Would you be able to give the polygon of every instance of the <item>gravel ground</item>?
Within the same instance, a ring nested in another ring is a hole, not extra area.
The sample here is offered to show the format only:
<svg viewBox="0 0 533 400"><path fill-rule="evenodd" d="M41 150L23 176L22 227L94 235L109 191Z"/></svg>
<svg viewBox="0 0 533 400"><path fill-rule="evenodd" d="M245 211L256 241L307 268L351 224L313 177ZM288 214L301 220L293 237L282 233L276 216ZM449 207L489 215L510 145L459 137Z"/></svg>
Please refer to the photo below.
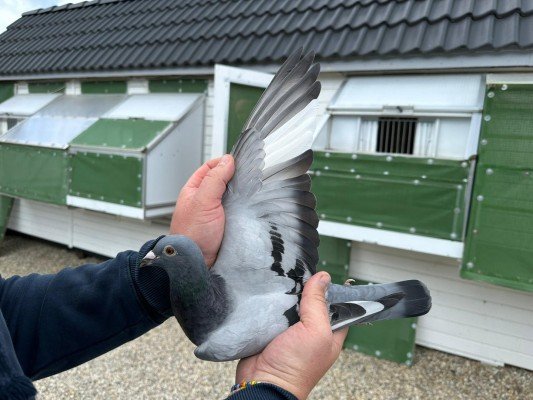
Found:
<svg viewBox="0 0 533 400"><path fill-rule="evenodd" d="M208 363L196 359L192 353L194 347L181 332L176 320L170 320L142 337L77 368L36 382L41 399L202 399L223 398L233 382L235 363ZM408 367L345 350L335 365L322 380L312 393L311 399L490 399L533 399L533 372L513 367L495 367L484 365L478 362L417 346L414 366ZM102 261L95 257L79 258L80 254L58 245L9 232L0 247L0 272L4 278L17 274L24 275L32 272L53 273L65 266Z"/></svg>

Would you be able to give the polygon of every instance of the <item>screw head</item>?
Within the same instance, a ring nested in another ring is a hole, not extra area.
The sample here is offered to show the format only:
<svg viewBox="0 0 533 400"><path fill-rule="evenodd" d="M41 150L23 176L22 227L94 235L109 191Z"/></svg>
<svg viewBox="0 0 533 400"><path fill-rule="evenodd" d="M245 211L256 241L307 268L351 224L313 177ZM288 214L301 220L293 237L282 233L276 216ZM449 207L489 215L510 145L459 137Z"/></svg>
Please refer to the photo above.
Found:
<svg viewBox="0 0 533 400"><path fill-rule="evenodd" d="M495 94L493 93L495 92L489 91L487 95L489 98L493 98Z"/></svg>
<svg viewBox="0 0 533 400"><path fill-rule="evenodd" d="M482 139L480 143L482 144L480 145L487 145L488 143L488 142L486 139Z"/></svg>
<svg viewBox="0 0 533 400"><path fill-rule="evenodd" d="M482 195L478 195L477 197L477 201L482 202L484 200L484 196Z"/></svg>
<svg viewBox="0 0 533 400"><path fill-rule="evenodd" d="M416 228L414 227L410 227L409 230L410 233L415 233L416 232Z"/></svg>
<svg viewBox="0 0 533 400"><path fill-rule="evenodd" d="M379 228L382 228L383 224L382 222L377 222L376 226Z"/></svg>
<svg viewBox="0 0 533 400"><path fill-rule="evenodd" d="M356 158L357 160L357 154L352 154L351 158L355 160Z"/></svg>
<svg viewBox="0 0 533 400"><path fill-rule="evenodd" d="M489 168L487 169L486 170L486 174L488 175L492 175L494 173L493 169Z"/></svg>
<svg viewBox="0 0 533 400"><path fill-rule="evenodd" d="M485 115L484 118L485 121L488 122L491 120L491 116L489 115Z"/></svg>
<svg viewBox="0 0 533 400"><path fill-rule="evenodd" d="M504 83L501 87L501 90L504 91L508 89L508 86L505 84Z"/></svg>
<svg viewBox="0 0 533 400"><path fill-rule="evenodd" d="M330 153L328 152L326 152L325 155L326 158L329 158L330 157Z"/></svg>
<svg viewBox="0 0 533 400"><path fill-rule="evenodd" d="M468 262L466 265L466 266L468 269L472 269L474 266L473 262Z"/></svg>

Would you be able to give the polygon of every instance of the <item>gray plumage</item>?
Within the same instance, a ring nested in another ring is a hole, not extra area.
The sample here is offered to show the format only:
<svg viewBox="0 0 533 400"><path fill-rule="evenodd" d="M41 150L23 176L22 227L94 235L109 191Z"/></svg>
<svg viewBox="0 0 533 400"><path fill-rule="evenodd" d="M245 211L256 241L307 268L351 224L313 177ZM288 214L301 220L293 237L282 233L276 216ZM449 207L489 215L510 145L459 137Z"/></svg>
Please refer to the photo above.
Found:
<svg viewBox="0 0 533 400"><path fill-rule="evenodd" d="M194 353L204 360L223 361L242 358L258 353L274 338L299 320L299 304L304 284L317 269L319 236L316 229L319 221L315 211L316 201L310 190L310 180L307 173L313 158L310 148L313 140L316 99L321 89L318 80L319 66L313 63L313 54L302 55L301 50L290 56L275 76L252 112L232 151L236 167L234 176L228 185L222 201L226 217L225 232L215 265L208 271L198 247L189 239L179 236L168 236L160 240L142 264L162 266L169 274L173 312L187 335L198 346ZM350 324L425 314L430 308L430 297L424 285L415 280L394 284L354 287L331 285L327 293L332 329L337 329Z"/></svg>

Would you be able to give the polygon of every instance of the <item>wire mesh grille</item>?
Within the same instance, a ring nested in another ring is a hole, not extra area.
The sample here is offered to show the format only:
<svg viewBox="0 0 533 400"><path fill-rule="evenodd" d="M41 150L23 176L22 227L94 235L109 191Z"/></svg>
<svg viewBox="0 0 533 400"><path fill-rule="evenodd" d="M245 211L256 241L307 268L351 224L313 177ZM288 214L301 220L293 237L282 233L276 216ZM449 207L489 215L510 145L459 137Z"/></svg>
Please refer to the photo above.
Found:
<svg viewBox="0 0 533 400"><path fill-rule="evenodd" d="M408 154L413 154L416 129L418 120L415 118L379 118L378 123L378 133L376 145L376 152L383 153Z"/></svg>

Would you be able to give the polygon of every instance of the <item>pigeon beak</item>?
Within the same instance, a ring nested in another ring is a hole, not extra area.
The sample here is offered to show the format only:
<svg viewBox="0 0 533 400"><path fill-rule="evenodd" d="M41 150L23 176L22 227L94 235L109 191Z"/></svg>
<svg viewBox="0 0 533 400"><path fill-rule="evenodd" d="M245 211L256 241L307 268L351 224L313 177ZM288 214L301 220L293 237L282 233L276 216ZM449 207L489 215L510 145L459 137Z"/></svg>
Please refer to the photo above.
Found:
<svg viewBox="0 0 533 400"><path fill-rule="evenodd" d="M140 264L140 267L143 267L148 266L152 264L154 260L158 259L160 257L157 257L153 251L149 251L142 260Z"/></svg>

